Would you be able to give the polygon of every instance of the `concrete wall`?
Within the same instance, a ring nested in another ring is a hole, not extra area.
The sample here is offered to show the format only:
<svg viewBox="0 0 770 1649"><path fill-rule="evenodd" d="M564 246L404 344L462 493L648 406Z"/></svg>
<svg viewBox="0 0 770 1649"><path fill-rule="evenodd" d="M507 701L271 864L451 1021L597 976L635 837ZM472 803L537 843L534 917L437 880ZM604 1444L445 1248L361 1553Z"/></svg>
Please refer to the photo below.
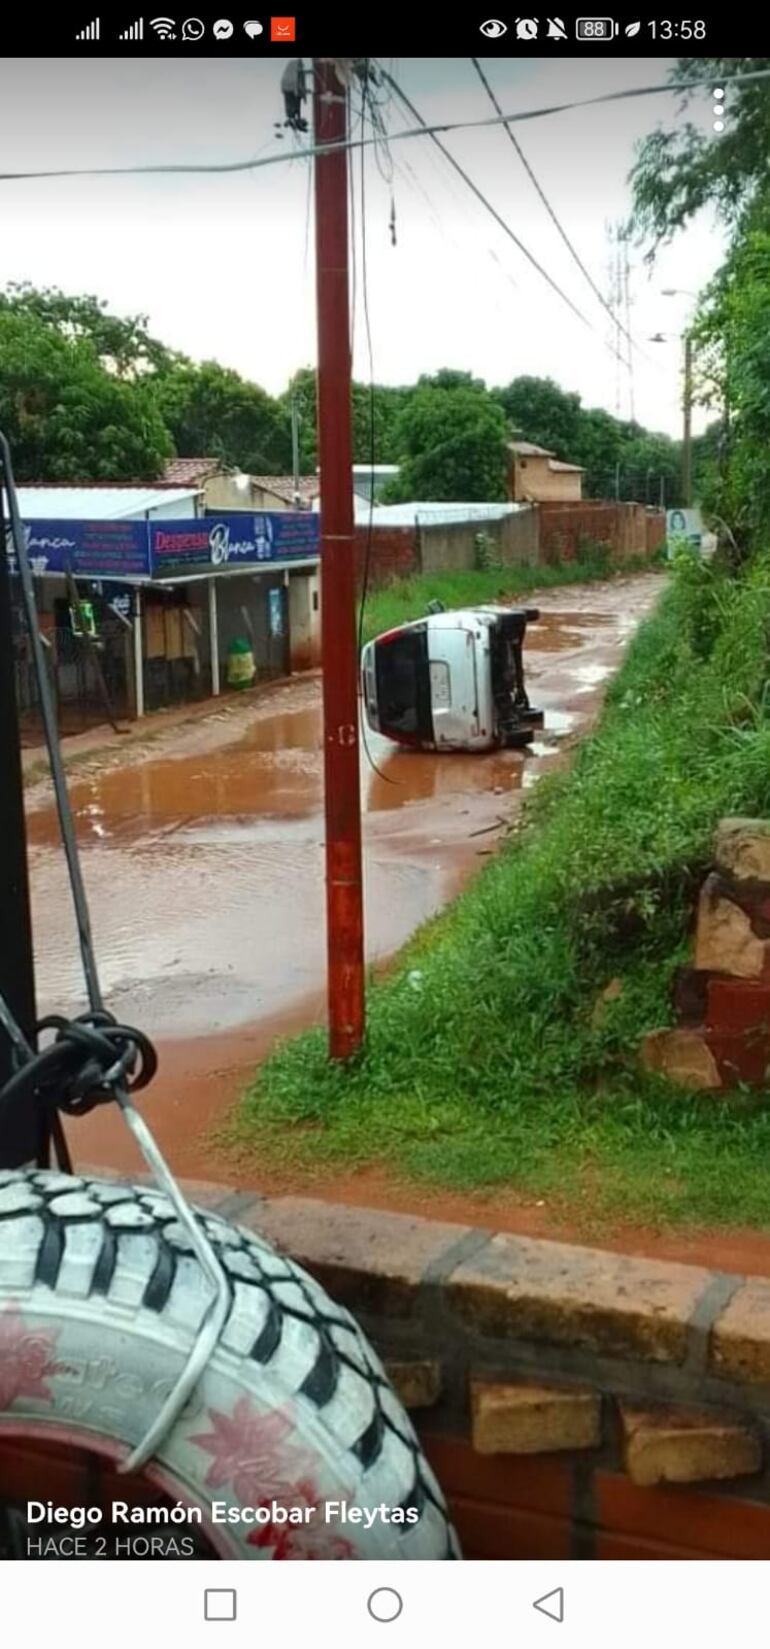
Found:
<svg viewBox="0 0 770 1649"><path fill-rule="evenodd" d="M355 537L360 581L367 547L370 543L369 582L372 588L394 579L420 573L467 570L478 566L478 538L481 533L487 539L490 564L507 566L547 564L574 561L595 545L604 546L614 562L654 556L665 540L665 514L639 504L596 501L569 503L550 500L495 520L394 527L357 528Z"/></svg>
<svg viewBox="0 0 770 1649"><path fill-rule="evenodd" d="M254 488L250 485L238 486L236 477L232 475L216 475L205 481L204 492L206 510L227 512L248 509L254 507L276 509L286 506L272 501L269 506L253 505Z"/></svg>
<svg viewBox="0 0 770 1649"><path fill-rule="evenodd" d="M320 607L320 569L316 569L295 572L290 575L289 597L290 669L294 672L320 667L321 657Z"/></svg>
<svg viewBox="0 0 770 1649"><path fill-rule="evenodd" d="M536 564L539 556L537 511L532 507L495 520L423 526L419 527L419 549L422 571L429 572L471 569L478 565L478 539L480 534L488 541L490 561L504 565Z"/></svg>
<svg viewBox="0 0 770 1649"><path fill-rule="evenodd" d="M356 529L356 548L359 582L362 578L365 559L369 549L369 585L373 587L422 572L469 570L478 565L477 538L481 532L488 539L490 560L506 565L535 564L538 559L538 528L537 511L533 508L490 521L456 522L426 526L382 527Z"/></svg>

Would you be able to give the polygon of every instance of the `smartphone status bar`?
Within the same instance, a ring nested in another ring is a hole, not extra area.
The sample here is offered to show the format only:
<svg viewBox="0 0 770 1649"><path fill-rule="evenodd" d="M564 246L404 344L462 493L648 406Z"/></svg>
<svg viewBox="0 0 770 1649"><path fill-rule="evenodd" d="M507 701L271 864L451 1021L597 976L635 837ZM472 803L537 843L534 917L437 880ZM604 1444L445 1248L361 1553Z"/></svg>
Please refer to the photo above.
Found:
<svg viewBox="0 0 770 1649"><path fill-rule="evenodd" d="M490 10L440 15L387 8L342 12L245 10L188 14L99 8L96 0L94 7L58 12L42 29L34 14L20 11L4 20L4 55L55 56L220 56L304 55L459 56L477 52L505 56L580 56L593 51L609 56L691 56L759 55L764 47L760 12L752 19L694 4L688 17L664 5L658 10L590 14L584 6L568 10L556 0L556 11L521 14L495 9L498 0L489 0Z"/></svg>

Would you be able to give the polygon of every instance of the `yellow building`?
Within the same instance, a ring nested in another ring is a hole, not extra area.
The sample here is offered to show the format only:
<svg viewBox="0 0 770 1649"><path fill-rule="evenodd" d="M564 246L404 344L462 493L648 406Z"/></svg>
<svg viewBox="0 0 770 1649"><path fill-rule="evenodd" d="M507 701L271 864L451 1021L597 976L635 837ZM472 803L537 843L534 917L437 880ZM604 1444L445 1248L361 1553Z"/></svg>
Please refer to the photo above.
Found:
<svg viewBox="0 0 770 1649"><path fill-rule="evenodd" d="M526 441L508 442L511 461L509 483L511 500L517 502L581 502L583 467L558 460L552 451Z"/></svg>

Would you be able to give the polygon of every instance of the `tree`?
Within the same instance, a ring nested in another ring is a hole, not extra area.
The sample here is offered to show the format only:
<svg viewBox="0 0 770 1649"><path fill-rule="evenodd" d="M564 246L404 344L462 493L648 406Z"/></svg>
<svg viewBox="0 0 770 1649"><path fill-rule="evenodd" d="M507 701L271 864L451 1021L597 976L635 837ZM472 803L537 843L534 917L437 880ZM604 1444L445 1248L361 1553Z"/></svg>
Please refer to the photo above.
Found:
<svg viewBox="0 0 770 1649"><path fill-rule="evenodd" d="M403 388L353 381L352 388L353 457L355 463L396 463L398 459L396 433L399 415L413 391L412 387ZM314 473L318 462L316 392L316 374L313 368L304 368L295 373L285 394L281 399L289 418L292 400L296 403L300 421L300 473Z"/></svg>
<svg viewBox="0 0 770 1649"><path fill-rule="evenodd" d="M694 333L700 354L703 398L708 405L721 407L723 415L706 472L711 507L747 538L764 537L770 527L770 208L757 199L751 209L744 232L737 237L721 270L705 295Z"/></svg>
<svg viewBox="0 0 770 1649"><path fill-rule="evenodd" d="M285 474L291 470L291 430L286 406L274 400L259 386L240 377L238 373L213 361L196 364L183 360L156 376L154 391L158 406L179 453L191 456L214 456L226 465L256 474Z"/></svg>
<svg viewBox="0 0 770 1649"><path fill-rule="evenodd" d="M706 205L715 205L723 219L734 226L766 184L770 149L770 102L765 81L750 81L730 86L724 133L707 134L688 121L669 130L659 127L643 141L631 178L634 196L633 223L640 238L652 241L651 253ZM770 69L770 59L746 58L685 58L678 60L671 75L672 85L682 87L686 81L699 81L697 90L683 91L683 107L712 96L713 88L730 75Z"/></svg>
<svg viewBox="0 0 770 1649"><path fill-rule="evenodd" d="M700 456L698 471L709 507L725 519L746 548L765 539L770 526L770 157L770 99L763 81L731 85L724 133L707 136L689 124L675 131L656 130L642 145L633 175L634 219L639 237L652 237L651 253L705 205L713 205L733 232L730 251L718 275L707 290L692 328L700 402L721 412L718 436L712 432ZM681 59L671 77L679 86L689 77L700 79L710 88L731 74L770 69L770 59Z"/></svg>
<svg viewBox="0 0 770 1649"><path fill-rule="evenodd" d="M578 462L576 456L582 412L580 395L562 389L551 379L525 375L516 378L508 385L492 392L505 411L513 436L541 445L564 460Z"/></svg>
<svg viewBox="0 0 770 1649"><path fill-rule="evenodd" d="M20 481L77 481L155 479L161 474L174 450L148 384L125 382L105 369L89 339L65 336L25 307L0 306L0 424L10 440Z"/></svg>
<svg viewBox="0 0 770 1649"><path fill-rule="evenodd" d="M386 495L394 500L422 499L427 500L494 501L507 498L508 454L506 449L507 427L504 411L483 385L464 380L449 388L443 373L436 380L421 379L398 420L395 439L402 467Z"/></svg>
<svg viewBox="0 0 770 1649"><path fill-rule="evenodd" d="M69 295L54 287L39 289L28 283L10 283L0 295L0 312L28 316L43 323L65 339L89 341L102 364L120 378L133 378L142 373L168 367L176 357L173 352L149 334L147 316L120 317L109 313L105 302L92 295Z"/></svg>
<svg viewBox="0 0 770 1649"><path fill-rule="evenodd" d="M620 496L625 498L634 497L637 501L657 505L662 497L667 507L679 505L682 497L682 463L680 443L666 435L649 432L634 424L629 424L619 455Z"/></svg>

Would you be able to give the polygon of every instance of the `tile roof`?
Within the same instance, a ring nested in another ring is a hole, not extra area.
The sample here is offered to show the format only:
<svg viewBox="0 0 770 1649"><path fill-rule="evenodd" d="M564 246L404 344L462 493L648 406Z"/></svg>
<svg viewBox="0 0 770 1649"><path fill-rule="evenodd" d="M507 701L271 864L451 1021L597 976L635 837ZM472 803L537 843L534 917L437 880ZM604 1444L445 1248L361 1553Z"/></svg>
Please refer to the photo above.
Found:
<svg viewBox="0 0 770 1649"><path fill-rule="evenodd" d="M200 484L214 474L222 471L225 467L219 459L212 457L177 457L169 462L162 478L164 483L180 486Z"/></svg>
<svg viewBox="0 0 770 1649"><path fill-rule="evenodd" d="M516 440L508 443L509 450L521 456L532 456L555 457L554 453L550 450L536 444L525 441L520 441Z"/></svg>

